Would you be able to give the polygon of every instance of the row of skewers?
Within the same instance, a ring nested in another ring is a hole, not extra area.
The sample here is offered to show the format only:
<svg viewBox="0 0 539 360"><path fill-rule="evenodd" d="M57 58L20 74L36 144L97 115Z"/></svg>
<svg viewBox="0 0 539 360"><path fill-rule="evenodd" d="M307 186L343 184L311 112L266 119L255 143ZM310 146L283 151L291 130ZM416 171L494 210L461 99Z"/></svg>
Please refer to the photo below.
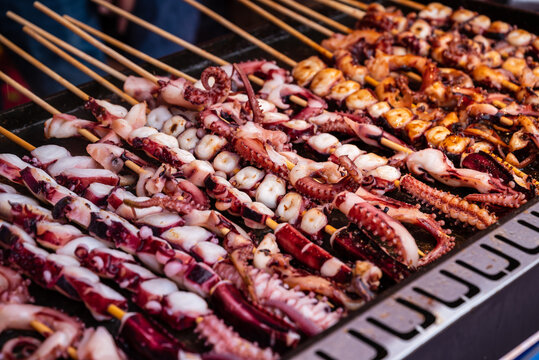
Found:
<svg viewBox="0 0 539 360"><path fill-rule="evenodd" d="M75 156L58 144L35 147L2 128L3 133L31 152L23 158L10 154L0 154L0 176L18 187L1 186L1 228L5 265L18 269L39 285L84 303L98 321L114 317L122 320L121 340L144 357L272 358L338 322L345 314L372 299L383 281L397 282L451 250L455 241L445 224L432 213L437 211L448 222L482 230L495 223L499 215L528 201L535 193L533 179L515 167L495 161L494 151L519 168L534 162L536 150L535 92L524 67L520 77L496 69L496 63L467 61L473 68L441 69L426 56L436 50L453 60L451 41L461 42L475 28L477 13L463 21L451 11L441 22L437 4L416 15L403 16L397 11L371 5L348 35L334 34L317 49L328 59L312 58L297 63L264 46L294 68L291 74L271 61L259 60L232 65L101 0L95 1L221 65L204 70L199 81L125 45L72 18L60 16L38 2L36 7L107 53L139 76L126 76L72 48L39 27L12 13L7 15L21 23L27 33L95 79L132 106L128 108L102 99L92 98L2 36L0 41L80 96L96 121L81 119L53 108L1 72L1 78L28 95L53 115L45 124L45 137L62 139L82 136L92 142L86 148L88 156ZM533 46L536 37L521 42L509 29L501 57L523 59L529 69L534 69ZM31 345L53 358L61 354L92 359L88 347L72 348L80 338L79 332L47 353L51 342ZM178 77L156 77L95 39L94 34ZM405 224L414 225L430 235L436 244L425 255ZM123 81L123 90L97 74L60 48L71 52ZM199 342L207 344L207 348L193 348L169 332L194 328ZM49 320L29 314L27 324L8 322L4 328L39 327ZM7 287L4 298L20 302L17 287ZM414 198L428 205L424 210L401 200ZM511 134L511 143L525 143L524 148L508 147L503 139ZM442 50L436 45L447 33L451 36ZM469 188L464 198L454 194L454 188ZM21 340L5 349L6 353L21 348ZM522 148L534 157L517 160ZM42 207L23 192L32 194L49 207ZM143 312L126 313L131 302ZM111 345L107 351L121 358L121 352ZM198 3L189 1L209 14L217 15ZM51 322L55 335L64 326ZM113 289L102 283L100 278L116 284ZM416 69L418 73L400 74L400 70ZM262 87L256 95L250 81ZM262 9L245 0L240 0L258 11ZM497 90L477 88L479 82ZM422 38L422 26L432 30ZM326 62L335 55L334 69ZM496 70L506 77L492 77ZM436 181L433 187L424 180Z"/></svg>

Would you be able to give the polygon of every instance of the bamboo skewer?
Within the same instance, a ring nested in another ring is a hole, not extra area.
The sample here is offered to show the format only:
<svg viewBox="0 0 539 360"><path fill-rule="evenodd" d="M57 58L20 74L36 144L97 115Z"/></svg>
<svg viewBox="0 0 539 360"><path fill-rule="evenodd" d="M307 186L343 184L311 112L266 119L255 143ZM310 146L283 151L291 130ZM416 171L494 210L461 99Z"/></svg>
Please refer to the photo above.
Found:
<svg viewBox="0 0 539 360"><path fill-rule="evenodd" d="M293 19L318 31L327 36L334 36L335 32L293 11L279 4L269 0L258 0L258 1L275 10Z"/></svg>
<svg viewBox="0 0 539 360"><path fill-rule="evenodd" d="M184 1L218 22L240 35L272 55L274 57L290 66L294 66L296 62L287 56L271 47L241 28L237 26L223 17L219 15L212 11L208 11L209 9L203 5L194 0L184 0Z"/></svg>
<svg viewBox="0 0 539 360"><path fill-rule="evenodd" d="M389 0L392 2L409 7L418 11L423 10L426 6L426 5L418 3L414 1L406 0Z"/></svg>
<svg viewBox="0 0 539 360"><path fill-rule="evenodd" d="M25 26L22 31L24 31L40 43L56 54L87 75L93 78L100 84L123 99L127 102L132 105L138 104L138 101L124 92L106 79L95 72L62 50L30 28ZM88 95L84 96L89 98Z"/></svg>
<svg viewBox="0 0 539 360"><path fill-rule="evenodd" d="M18 46L2 35L0 35L0 42L27 61L50 77L54 80L59 83L63 86L67 88L77 96L84 100L88 100L88 95L84 93L84 92L61 76L52 70L35 58ZM52 114L55 112L50 110L52 109L47 109L48 104L44 103L47 105L38 104L41 106Z"/></svg>
<svg viewBox="0 0 539 360"><path fill-rule="evenodd" d="M358 8L362 10L367 10L368 6L368 4L363 3L356 0L339 0L342 2L351 6L357 7Z"/></svg>
<svg viewBox="0 0 539 360"><path fill-rule="evenodd" d="M306 44L315 49L328 59L332 59L333 54L329 51L291 26L287 24L272 14L268 12L262 8L248 0L237 0L255 12L264 17L278 26L291 34Z"/></svg>
<svg viewBox="0 0 539 360"><path fill-rule="evenodd" d="M119 80L123 82L128 77L110 66L102 62L87 54L68 43L55 36L39 27L16 14L11 11L6 12L7 17L8 17L24 26L26 26L37 32L38 34L42 36L61 47L72 53L91 64L110 74Z"/></svg>
<svg viewBox="0 0 539 360"><path fill-rule="evenodd" d="M63 15L66 19L87 32L91 34L132 55L140 59L177 77L186 79L191 82L196 82L195 78L161 61L150 56L145 53L134 48L84 23L67 15Z"/></svg>
<svg viewBox="0 0 539 360"><path fill-rule="evenodd" d="M306 6L301 4L294 0L279 0L280 2L285 4L292 8L293 8L315 19L325 23L330 26L341 32L346 33L352 33L354 30L328 17L317 12Z"/></svg>
<svg viewBox="0 0 539 360"><path fill-rule="evenodd" d="M33 6L66 27L85 40L125 66L133 69L137 69L137 73L157 84L159 79L144 69L138 66L130 60L125 57L111 48L105 45L55 12L41 3L36 1Z"/></svg>
<svg viewBox="0 0 539 360"><path fill-rule="evenodd" d="M32 320L30 323L30 326L44 337L46 338L53 334L55 332L51 329L45 324L36 320ZM68 347L67 352L70 358L74 360L78 360L77 350L73 347L72 346Z"/></svg>
<svg viewBox="0 0 539 360"><path fill-rule="evenodd" d="M346 14L350 16L360 20L364 17L365 13L364 11L358 9L333 0L313 0L317 2L333 8Z"/></svg>

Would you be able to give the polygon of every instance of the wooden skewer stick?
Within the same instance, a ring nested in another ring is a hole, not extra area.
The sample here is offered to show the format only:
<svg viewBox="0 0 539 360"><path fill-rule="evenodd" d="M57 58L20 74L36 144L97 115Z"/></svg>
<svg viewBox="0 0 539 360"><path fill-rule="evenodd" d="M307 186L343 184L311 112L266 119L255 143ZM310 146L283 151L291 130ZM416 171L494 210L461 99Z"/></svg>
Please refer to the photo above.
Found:
<svg viewBox="0 0 539 360"><path fill-rule="evenodd" d="M126 80L127 76L118 71L110 66L98 60L59 38L39 27L27 20L16 14L11 11L7 11L6 15L20 24L28 27L35 31L40 35L77 56L82 59L106 72L110 74L119 80L123 82Z"/></svg>
<svg viewBox="0 0 539 360"><path fill-rule="evenodd" d="M352 33L354 30L328 17L317 12L306 6L301 4L294 0L278 0L291 8L293 8L309 16L330 26L343 33Z"/></svg>
<svg viewBox="0 0 539 360"><path fill-rule="evenodd" d="M406 0L390 0L390 1L401 5L406 6L419 11L424 9L426 6L426 5L418 3L414 1Z"/></svg>
<svg viewBox="0 0 539 360"><path fill-rule="evenodd" d="M81 71L96 80L100 84L106 88L119 96L127 102L132 105L138 104L138 101L124 92L109 81L92 70L70 55L56 46L51 42L40 35L37 32L30 28L25 26L23 30L37 41Z"/></svg>
<svg viewBox="0 0 539 360"><path fill-rule="evenodd" d="M36 320L32 320L30 323L30 326L44 337L46 338L53 334L55 332L51 329L45 324ZM68 346L67 352L71 359L76 360L78 359L77 351L74 347L70 346L69 348Z"/></svg>
<svg viewBox="0 0 539 360"><path fill-rule="evenodd" d="M313 0L315 1L325 5L331 7L348 15L355 18L360 20L364 17L365 13L364 11L358 9L333 0Z"/></svg>
<svg viewBox="0 0 539 360"><path fill-rule="evenodd" d="M87 32L93 35L134 56L177 77L186 79L191 82L196 82L195 78L163 62L118 40L86 24L65 14L64 18L73 23Z"/></svg>
<svg viewBox="0 0 539 360"><path fill-rule="evenodd" d="M357 1L358 0L340 0L340 1L349 5L352 6L356 7L362 10L367 10L367 9L369 5L365 3Z"/></svg>
<svg viewBox="0 0 539 360"><path fill-rule="evenodd" d="M195 53L200 56L220 65L226 65L226 62L218 57L164 30L116 6L115 6L108 2L103 0L91 0L94 2L107 8L117 14L128 19L134 23L146 28L175 43Z"/></svg>
<svg viewBox="0 0 539 360"><path fill-rule="evenodd" d="M269 0L258 0L258 1L287 16L294 20L299 22L312 28L329 37L334 36L335 32L293 11L281 5Z"/></svg>
<svg viewBox="0 0 539 360"><path fill-rule="evenodd" d="M122 55L116 51L102 43L55 12L41 3L37 1L33 3L35 7L44 13L69 29L79 36L105 53L123 65L131 69L135 69L138 74L143 77L150 80L158 85L158 78Z"/></svg>
<svg viewBox="0 0 539 360"><path fill-rule="evenodd" d="M61 76L45 65L31 55L2 35L0 35L0 42L44 73L63 86L67 88L77 96L84 100L88 100L88 95L84 93L84 92ZM49 108L50 105L46 103L39 103L39 101L35 101L39 105L46 110L52 114L55 114L55 109L53 110Z"/></svg>
<svg viewBox="0 0 539 360"><path fill-rule="evenodd" d="M328 50L324 48L317 43L300 32L291 26L287 24L272 14L268 12L262 8L248 0L237 0L255 12L264 17L278 26L291 34L303 42L319 52L330 60L334 55Z"/></svg>
<svg viewBox="0 0 539 360"><path fill-rule="evenodd" d="M241 28L226 19L195 0L184 0L184 1L197 9L221 24L226 27L240 35L272 55L274 57L290 66L294 66L297 63L289 57L269 46L260 40Z"/></svg>

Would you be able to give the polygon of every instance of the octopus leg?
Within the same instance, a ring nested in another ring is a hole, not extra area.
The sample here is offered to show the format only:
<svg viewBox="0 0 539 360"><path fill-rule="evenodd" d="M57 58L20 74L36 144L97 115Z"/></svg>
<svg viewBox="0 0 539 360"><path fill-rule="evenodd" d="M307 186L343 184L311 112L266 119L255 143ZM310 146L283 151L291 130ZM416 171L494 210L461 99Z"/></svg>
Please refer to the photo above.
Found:
<svg viewBox="0 0 539 360"><path fill-rule="evenodd" d="M495 223L497 220L496 216L475 204L470 204L467 200L463 199L458 196L431 187L409 175L405 175L400 182L401 188L417 199L430 206L435 208L449 217L482 230Z"/></svg>

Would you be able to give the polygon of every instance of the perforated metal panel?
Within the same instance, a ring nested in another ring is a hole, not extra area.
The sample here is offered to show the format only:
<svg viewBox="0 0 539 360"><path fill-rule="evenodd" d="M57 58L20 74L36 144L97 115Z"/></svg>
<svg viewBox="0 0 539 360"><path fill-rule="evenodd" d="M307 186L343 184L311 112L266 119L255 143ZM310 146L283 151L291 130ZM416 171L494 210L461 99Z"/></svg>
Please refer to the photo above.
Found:
<svg viewBox="0 0 539 360"><path fill-rule="evenodd" d="M294 359L355 359L404 358L469 312L475 307L481 304L530 269L539 265L539 202L535 204L438 264L427 272L411 280L398 290L334 331L322 337L293 356ZM539 288L537 283L531 285Z"/></svg>

